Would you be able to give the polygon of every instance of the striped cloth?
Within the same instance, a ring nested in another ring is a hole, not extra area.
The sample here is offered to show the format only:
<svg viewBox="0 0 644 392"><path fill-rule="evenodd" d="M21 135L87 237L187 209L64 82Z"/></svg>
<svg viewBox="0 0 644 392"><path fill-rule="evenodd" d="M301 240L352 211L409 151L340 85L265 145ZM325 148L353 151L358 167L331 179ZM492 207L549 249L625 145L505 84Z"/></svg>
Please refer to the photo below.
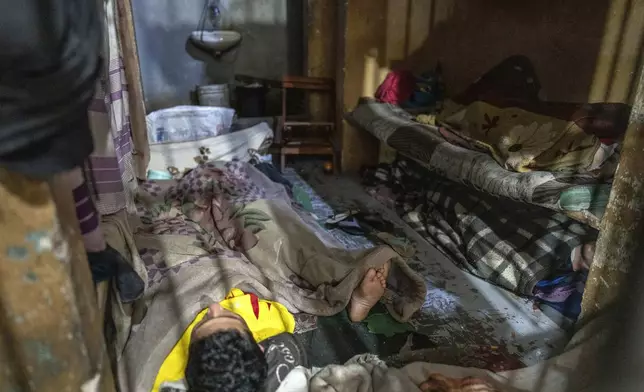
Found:
<svg viewBox="0 0 644 392"><path fill-rule="evenodd" d="M98 83L94 98L89 109L89 119L95 146L94 152L90 155L89 168L92 173L94 184L94 190L97 196L96 205L101 215L113 214L125 208L131 212L135 212L134 199L134 192L137 186L132 156L133 146L130 124L127 86L123 61L121 56L120 41L117 29L118 19L115 0L108 0L105 5L105 46L103 51L105 60L105 70L104 75Z"/></svg>

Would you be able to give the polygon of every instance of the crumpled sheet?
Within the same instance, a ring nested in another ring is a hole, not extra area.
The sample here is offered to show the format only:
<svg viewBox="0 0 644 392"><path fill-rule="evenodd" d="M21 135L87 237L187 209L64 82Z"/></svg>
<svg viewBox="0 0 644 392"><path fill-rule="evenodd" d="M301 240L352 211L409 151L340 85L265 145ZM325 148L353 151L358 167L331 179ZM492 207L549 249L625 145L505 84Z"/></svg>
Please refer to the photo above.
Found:
<svg viewBox="0 0 644 392"><path fill-rule="evenodd" d="M541 391L555 392L586 391L590 387L588 374L593 374L596 361L584 361L584 372L578 372L577 367L584 358L593 358L606 341L607 331L611 315L607 314L586 325L575 334L564 352L560 355L532 366L515 370L495 373L487 370L421 362L412 363L399 369L389 367L374 355L367 354L356 356L343 365L330 365L323 368L308 369L299 367L290 372L276 392L415 392L420 391L419 385L425 381L432 375L440 375L446 378L457 379L473 377L482 381L474 391L490 391L482 388L485 382L500 391L516 392ZM445 388L445 392L458 391Z"/></svg>

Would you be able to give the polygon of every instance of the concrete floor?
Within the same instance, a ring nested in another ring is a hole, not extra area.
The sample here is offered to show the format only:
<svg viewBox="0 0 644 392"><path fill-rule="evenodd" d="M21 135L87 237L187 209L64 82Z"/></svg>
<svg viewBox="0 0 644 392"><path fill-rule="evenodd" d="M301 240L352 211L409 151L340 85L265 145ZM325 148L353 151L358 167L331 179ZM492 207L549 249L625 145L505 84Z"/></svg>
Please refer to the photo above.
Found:
<svg viewBox="0 0 644 392"><path fill-rule="evenodd" d="M432 346L449 348L462 351L475 350L485 347L490 351L499 350L519 359L527 366L557 354L569 340L569 334L560 326L561 320L557 318L558 313L547 314L538 309L531 300L517 296L506 290L486 282L460 269L456 265L408 226L393 212L381 204L364 191L356 177L324 175L320 168L320 164L313 161L307 161L286 169L285 176L296 185L306 182L314 193L312 198L319 196L329 206L317 205L315 213L323 217L333 210L337 212L352 208L375 212L396 225L417 248L416 256L408 263L425 277L427 286L426 301L420 312L411 320L415 328L428 331ZM414 360L432 360L419 351L406 352L403 347L399 354L403 362ZM367 242L362 246L372 246Z"/></svg>

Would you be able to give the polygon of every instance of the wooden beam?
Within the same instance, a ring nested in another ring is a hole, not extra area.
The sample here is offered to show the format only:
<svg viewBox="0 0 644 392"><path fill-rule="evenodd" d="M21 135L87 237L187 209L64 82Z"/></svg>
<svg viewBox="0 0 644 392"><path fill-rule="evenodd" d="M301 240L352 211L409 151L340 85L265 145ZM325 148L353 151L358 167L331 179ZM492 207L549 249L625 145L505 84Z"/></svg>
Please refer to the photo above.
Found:
<svg viewBox="0 0 644 392"><path fill-rule="evenodd" d="M307 0L305 22L306 52L305 59L307 76L332 79L336 77L336 60L337 54L336 41L338 4L332 1L324 0ZM311 118L317 121L322 120L328 120L330 111L338 109L334 106L338 96L341 92L336 89L333 99L315 94L308 97L308 105ZM333 139L335 145L340 146L341 137L338 133L341 118L336 112Z"/></svg>
<svg viewBox="0 0 644 392"><path fill-rule="evenodd" d="M339 3L343 4L343 23L339 24L342 53L338 57L339 63L337 81L342 84L338 89L341 108L340 114L348 112L354 108L360 97L373 95L380 82L380 66L385 63L387 39L386 25L387 19L387 0L347 0ZM379 141L367 132L353 127L344 119L341 124L342 148L342 170L355 173L364 165L372 165L378 162Z"/></svg>
<svg viewBox="0 0 644 392"><path fill-rule="evenodd" d="M594 258L586 285L583 299L579 326L594 318L604 310L613 306L626 288L627 277L634 263L641 262L644 246L644 160L642 156L644 149L644 72L640 72L639 78L634 85L636 90L630 124L622 147L620 161L614 177L609 202L602 220Z"/></svg>
<svg viewBox="0 0 644 392"><path fill-rule="evenodd" d="M147 135L146 114L139 62L132 11L131 0L115 0L118 12L118 30L120 35L122 55L125 68L125 73L128 85L128 95L130 114L131 133L134 145L133 156L134 154L135 168L136 176L141 179L145 179L150 156Z"/></svg>

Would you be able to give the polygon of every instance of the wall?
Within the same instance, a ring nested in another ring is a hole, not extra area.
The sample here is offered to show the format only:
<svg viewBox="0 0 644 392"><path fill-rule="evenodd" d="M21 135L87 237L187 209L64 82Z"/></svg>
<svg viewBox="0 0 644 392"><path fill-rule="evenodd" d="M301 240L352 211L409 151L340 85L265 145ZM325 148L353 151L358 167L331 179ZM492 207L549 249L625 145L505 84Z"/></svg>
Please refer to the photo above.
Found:
<svg viewBox="0 0 644 392"><path fill-rule="evenodd" d="M623 69L617 74L615 64L630 57L632 61L640 54L641 33L642 1L616 0L568 0L564 2L554 0L528 1L497 0L493 1L473 0L465 2L441 0L419 1L406 1L407 18L402 15L404 7L398 10L397 21L406 29L388 28L387 58L389 67L404 66L420 71L434 64L439 58L444 66L447 85L451 92L457 92L500 60L512 54L524 54L534 62L546 99L583 102L590 100L627 100L628 97L616 92L603 96L592 89L596 80L610 75L611 79L618 79L633 70ZM631 83L631 78L622 82L614 80L625 87ZM640 25L637 40L633 34ZM607 84L598 89L606 91Z"/></svg>
<svg viewBox="0 0 644 392"><path fill-rule="evenodd" d="M518 1L510 0L347 0L343 2L346 24L337 26L345 46L338 66L344 78L342 95L344 111L350 110L361 96L371 96L390 69L407 68L417 72L432 69L438 60L442 62L448 93L458 92L495 64L512 54L524 54L533 61L542 85L543 98L564 101L631 101L633 96L632 83L636 76L642 53L642 27L644 23L644 0L565 0ZM343 127L343 169L355 172L362 164L372 163L374 154L370 137L345 123Z"/></svg>
<svg viewBox="0 0 644 392"><path fill-rule="evenodd" d="M199 84L231 82L235 73L277 79L287 73L301 74L303 66L303 2L299 0L221 0L222 24L221 29L232 29L242 33L242 43L237 54L231 54L218 63L186 44L191 31L197 29L205 0L132 0L137 43L146 108L148 112L158 109L191 102L191 91Z"/></svg>

